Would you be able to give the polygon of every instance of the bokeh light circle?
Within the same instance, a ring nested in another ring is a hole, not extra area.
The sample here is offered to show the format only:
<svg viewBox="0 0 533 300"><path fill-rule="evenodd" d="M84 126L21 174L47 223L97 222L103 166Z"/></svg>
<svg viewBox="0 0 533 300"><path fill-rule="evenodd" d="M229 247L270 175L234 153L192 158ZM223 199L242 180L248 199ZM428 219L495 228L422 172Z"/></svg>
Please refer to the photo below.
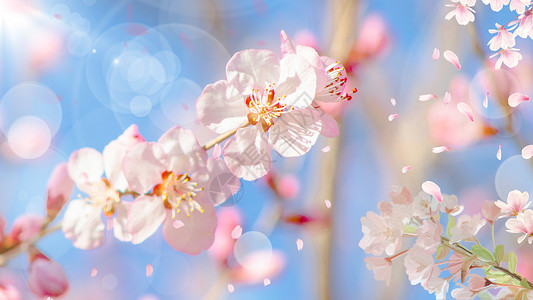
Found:
<svg viewBox="0 0 533 300"><path fill-rule="evenodd" d="M90 6L94 5L96 2L96 0L82 0L82 1L85 5Z"/></svg>
<svg viewBox="0 0 533 300"><path fill-rule="evenodd" d="M17 120L10 127L7 136L9 145L12 151L18 156L25 159L34 159L43 155L48 149L50 145L52 136L50 130L45 122L37 117L33 116L24 116Z"/></svg>
<svg viewBox="0 0 533 300"><path fill-rule="evenodd" d="M80 57L87 55L91 51L92 40L87 34L80 32L73 32L69 37L67 41L67 48L70 54Z"/></svg>
<svg viewBox="0 0 533 300"><path fill-rule="evenodd" d="M483 69L477 73L471 81L469 91L470 95L470 99L473 104L473 108L477 114L479 114L489 119L495 119L502 118L508 115L510 111L507 107L503 108L497 100L502 97L505 101L504 105L507 105L507 97L518 89L517 81L514 74L507 70L503 69L498 70L490 69ZM488 98L488 108L483 107L483 102L487 92L489 93Z"/></svg>
<svg viewBox="0 0 533 300"><path fill-rule="evenodd" d="M52 9L51 13L54 18L58 20L65 21L70 17L70 9L67 5L63 4L56 4Z"/></svg>
<svg viewBox="0 0 533 300"><path fill-rule="evenodd" d="M238 263L245 268L253 270L258 270L263 269L270 263L270 259L272 255L272 245L268 237L260 232L254 231L250 231L243 234L236 242L234 248L234 256ZM261 260L250 259L259 253L261 254Z"/></svg>
<svg viewBox="0 0 533 300"><path fill-rule="evenodd" d="M508 193L513 190L518 190L522 192L526 191L530 194L533 194L533 169L531 161L523 159L520 155L515 155L505 160L498 169L495 176L495 187L500 200L506 201Z"/></svg>
<svg viewBox="0 0 533 300"><path fill-rule="evenodd" d="M77 13L72 13L69 18L69 22L71 26L73 31L83 33L89 33L91 29L91 25L89 21L78 13L76 12Z"/></svg>
<svg viewBox="0 0 533 300"><path fill-rule="evenodd" d="M159 259L160 263L154 268L154 272L152 276L152 287L158 292L164 295L176 295L186 289L190 282L192 277L192 271L189 262L178 253L173 253L171 254L163 254ZM170 277L169 274L173 274Z"/></svg>
<svg viewBox="0 0 533 300"><path fill-rule="evenodd" d="M151 100L148 97L144 96L136 96L131 100L130 105L130 109L133 115L140 117L143 117L149 114L152 108Z"/></svg>
<svg viewBox="0 0 533 300"><path fill-rule="evenodd" d="M8 90L0 101L0 131L6 135L11 126L22 117L27 116L33 116L38 118L44 122L49 130L52 138L60 127L62 120L62 110L60 102L56 94L49 88L42 84L34 82L25 82L17 85Z"/></svg>
<svg viewBox="0 0 533 300"><path fill-rule="evenodd" d="M170 85L165 97L163 97L160 104L164 115L170 121L183 125L191 123L197 118L195 106L196 100L200 95L202 91L202 88L192 80L185 78L180 78Z"/></svg>

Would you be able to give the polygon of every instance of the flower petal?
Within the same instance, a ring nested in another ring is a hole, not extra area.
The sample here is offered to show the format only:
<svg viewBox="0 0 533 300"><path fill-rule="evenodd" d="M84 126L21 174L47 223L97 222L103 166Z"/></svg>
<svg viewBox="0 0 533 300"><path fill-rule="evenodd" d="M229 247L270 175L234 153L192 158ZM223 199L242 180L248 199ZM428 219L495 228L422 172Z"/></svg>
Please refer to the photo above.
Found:
<svg viewBox="0 0 533 300"><path fill-rule="evenodd" d="M115 211L115 215L113 219L113 229L114 235L118 240L127 242L131 241L132 237L128 230L127 223L128 211L132 203L126 202L120 202L119 204L115 204L114 207Z"/></svg>
<svg viewBox="0 0 533 300"><path fill-rule="evenodd" d="M473 122L474 120L473 112L470 106L467 104L463 102L461 102L457 104L457 108L459 112L463 113L465 115Z"/></svg>
<svg viewBox="0 0 533 300"><path fill-rule="evenodd" d="M164 165L171 170L177 173L191 173L199 171L206 167L207 153L200 145L194 135L190 130L177 126L175 126L169 130L159 139L158 144L162 148L166 155Z"/></svg>
<svg viewBox="0 0 533 300"><path fill-rule="evenodd" d="M443 55L446 60L455 65L455 67L459 70L461 69L461 65L457 56L454 52L450 50L446 50Z"/></svg>
<svg viewBox="0 0 533 300"><path fill-rule="evenodd" d="M223 160L219 159L209 159L207 162L207 167L209 175L209 181L205 184L209 194L210 199L212 200L215 206L219 205L226 201L230 197L237 193L239 191L241 184L239 178L235 177L231 172L226 165Z"/></svg>
<svg viewBox="0 0 533 300"><path fill-rule="evenodd" d="M91 185L91 183L99 181L104 173L104 167L102 155L97 150L90 148L83 148L72 153L69 159L68 166L68 172L71 178L82 191L86 191L87 187Z"/></svg>
<svg viewBox="0 0 533 300"><path fill-rule="evenodd" d="M287 54L292 54L296 53L295 46L293 42L283 29L282 31L281 29L280 37L281 43L280 48L282 57Z"/></svg>
<svg viewBox="0 0 533 300"><path fill-rule="evenodd" d="M103 244L104 240L104 230L105 226L101 219L101 209L95 206L86 203L82 200L72 200L68 206L62 222L62 229L66 238L73 240L73 245L78 248L83 249L90 249L95 248Z"/></svg>
<svg viewBox="0 0 533 300"><path fill-rule="evenodd" d="M317 76L315 71L306 59L298 55L292 54L287 54L280 62L280 79L276 86L275 91L277 97L282 97L281 103L286 104L288 108L292 107L299 108L306 108L310 106L315 96L317 85Z"/></svg>
<svg viewBox="0 0 533 300"><path fill-rule="evenodd" d="M326 137L331 138L335 137L339 135L339 130L337 121L331 116L330 115L323 112L321 112L320 115L321 120L322 124L321 134Z"/></svg>
<svg viewBox="0 0 533 300"><path fill-rule="evenodd" d="M528 145L524 147L521 152L523 158L526 159L531 159L529 158L533 157L533 145Z"/></svg>
<svg viewBox="0 0 533 300"><path fill-rule="evenodd" d="M419 97L419 101L423 102L426 101L434 99L437 99L437 96L433 94L423 94L425 95L420 95Z"/></svg>
<svg viewBox="0 0 533 300"><path fill-rule="evenodd" d="M149 142L136 144L125 157L123 167L125 176L131 189L141 194L145 194L147 192L156 184L160 183L162 179L161 174L168 169L166 167L162 162L164 158L163 150L157 143Z"/></svg>
<svg viewBox="0 0 533 300"><path fill-rule="evenodd" d="M432 54L432 59L435 61L439 59L440 55L440 50L438 48L434 48L433 55Z"/></svg>
<svg viewBox="0 0 533 300"><path fill-rule="evenodd" d="M262 90L270 84L278 82L280 75L280 61L276 54L269 50L260 50L252 49L238 52L230 59L226 67L227 80L241 93L253 88Z"/></svg>
<svg viewBox="0 0 533 300"><path fill-rule="evenodd" d="M519 93L513 93L513 94L509 96L508 101L509 106L514 107L515 107L522 103L522 102L529 101L529 97L526 95Z"/></svg>
<svg viewBox="0 0 533 300"><path fill-rule="evenodd" d="M422 190L428 194L432 195L433 196L440 202L442 202L443 199L440 188L438 185L431 181L425 181L422 185Z"/></svg>
<svg viewBox="0 0 533 300"><path fill-rule="evenodd" d="M444 103L446 105L450 103L451 101L451 94L448 92L445 93L443 104Z"/></svg>
<svg viewBox="0 0 533 300"><path fill-rule="evenodd" d="M245 180L255 180L265 175L271 167L271 162L270 149L267 142L266 135L261 132L255 127L250 126L250 127L240 129L236 132L235 137L227 142L223 149L224 160L231 171L236 176Z"/></svg>
<svg viewBox="0 0 533 300"><path fill-rule="evenodd" d="M154 233L165 219L166 215L166 211L161 198L154 196L140 196L134 200L130 207L128 214L127 221L128 230L132 236L131 242L134 244L138 244L144 241Z"/></svg>

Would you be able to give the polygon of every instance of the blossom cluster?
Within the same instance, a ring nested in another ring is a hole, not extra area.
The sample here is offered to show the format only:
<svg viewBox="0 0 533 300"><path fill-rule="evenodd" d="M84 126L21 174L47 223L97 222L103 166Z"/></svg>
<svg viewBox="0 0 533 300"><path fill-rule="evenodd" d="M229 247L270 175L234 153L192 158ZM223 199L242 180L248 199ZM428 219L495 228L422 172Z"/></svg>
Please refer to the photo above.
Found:
<svg viewBox="0 0 533 300"><path fill-rule="evenodd" d="M394 187L389 195L392 201L379 202L380 215L370 211L361 219L363 235L359 245L365 252L374 256L364 259L368 269L374 271L374 278L390 284L393 265L393 261L404 257L403 264L411 285L419 284L438 299L446 299L451 281L458 281L457 288L451 291L451 296L458 299L472 299L477 296L494 299L504 299L516 294L528 297L533 297L533 285L517 272L517 256L512 252L505 253L504 245L496 245L493 236L493 252L482 245L476 236L482 228L489 224L493 232L495 222L501 218L509 218L505 224L509 232L523 234L517 241L522 242L526 237L532 242L533 211L526 209L529 204L527 192L511 191L505 201L485 201L480 214L471 215L462 214L463 206L459 204L456 196L443 194L435 183L428 181L421 185L423 190L414 197L406 187Z"/></svg>

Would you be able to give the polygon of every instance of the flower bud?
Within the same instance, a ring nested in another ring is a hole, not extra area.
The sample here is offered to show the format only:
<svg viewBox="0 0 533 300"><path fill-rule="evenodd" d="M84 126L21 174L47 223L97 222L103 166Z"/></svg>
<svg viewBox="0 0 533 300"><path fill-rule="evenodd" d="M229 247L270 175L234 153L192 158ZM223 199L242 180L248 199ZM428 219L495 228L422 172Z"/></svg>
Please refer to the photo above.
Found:
<svg viewBox="0 0 533 300"><path fill-rule="evenodd" d="M55 168L50 177L48 184L48 194L46 206L47 208L47 216L49 221L53 220L62 208L65 203L69 200L71 194L74 187L74 183L70 177L68 173L67 163L61 163Z"/></svg>
<svg viewBox="0 0 533 300"><path fill-rule="evenodd" d="M36 297L41 298L53 297L53 298L61 296L67 292L69 288L69 284L65 274L61 266L57 262L50 260L42 255L38 255L31 261L28 277L28 283L31 291Z"/></svg>
<svg viewBox="0 0 533 300"><path fill-rule="evenodd" d="M33 239L38 237L41 232L44 223L44 219L42 216L31 214L27 214L21 216L17 218L13 224L13 227L11 231L10 236L12 242L17 243Z"/></svg>

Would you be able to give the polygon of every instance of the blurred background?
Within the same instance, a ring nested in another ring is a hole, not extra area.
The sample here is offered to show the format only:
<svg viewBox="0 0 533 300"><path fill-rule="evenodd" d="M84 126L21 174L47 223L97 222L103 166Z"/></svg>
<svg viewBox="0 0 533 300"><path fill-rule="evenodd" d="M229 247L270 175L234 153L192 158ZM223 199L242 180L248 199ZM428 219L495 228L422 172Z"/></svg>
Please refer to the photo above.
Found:
<svg viewBox="0 0 533 300"><path fill-rule="evenodd" d="M400 264L394 267L391 287L376 281L362 260L367 256L357 245L362 236L360 218L387 198L392 185L406 185L415 196L426 179L438 183L445 194L456 194L468 213L479 213L482 201L504 199L512 189L533 192L531 163L519 157L522 147L533 142L532 106L522 105L511 113L497 96L518 92L531 94L533 76L527 41L518 41L524 60L513 70L502 68L493 79L489 70L495 59L487 60L489 29L514 17L506 11L496 14L478 2L475 26L463 26L445 19L448 1L404 0L343 0L321 1L297 0L193 1L171 0L0 0L0 213L10 225L20 214L45 214L46 182L55 165L67 161L71 152L85 146L101 150L133 123L138 125L141 135L152 141L176 124L193 130L202 144L216 136L197 122L194 103L205 85L225 78L225 64L236 51L253 48L267 48L279 53L279 35L282 28L299 44L307 45L344 63L358 92L350 103L330 108L343 127L340 137L333 139L321 138L310 154L292 160L276 156L272 175L253 182L242 182L241 190L218 209L220 227L230 231L239 223L245 232L230 260L216 249L194 257L173 251L165 242L160 231L139 246L116 241L108 231L105 246L91 251L78 250L60 232L50 235L37 244L42 251L63 266L72 285L66 299L432 299L420 286L411 286ZM33 299L25 284L28 262L23 254L0 271L0 276L12 278L29 299ZM249 270L239 257L258 252L268 253L272 264L268 270ZM433 48L454 50L464 67L460 71L443 59L432 61ZM432 93L442 99L446 90L452 94L452 103L445 107L441 101L418 102L418 95ZM454 108L458 102L470 103L477 121L472 123ZM526 246L518 251L521 263L531 258ZM498 242L507 237L502 222L497 228ZM451 151L434 155L432 147L449 146ZM482 100L489 91L489 109L482 108ZM495 159L500 143L502 147L502 161ZM155 269L150 277L145 274L148 263ZM526 277L531 266L521 264ZM393 122L387 119L390 114L400 115ZM486 227L480 238L490 238ZM414 167L403 175L402 166ZM476 42L485 53L476 53ZM296 240L304 242L299 252Z"/></svg>

